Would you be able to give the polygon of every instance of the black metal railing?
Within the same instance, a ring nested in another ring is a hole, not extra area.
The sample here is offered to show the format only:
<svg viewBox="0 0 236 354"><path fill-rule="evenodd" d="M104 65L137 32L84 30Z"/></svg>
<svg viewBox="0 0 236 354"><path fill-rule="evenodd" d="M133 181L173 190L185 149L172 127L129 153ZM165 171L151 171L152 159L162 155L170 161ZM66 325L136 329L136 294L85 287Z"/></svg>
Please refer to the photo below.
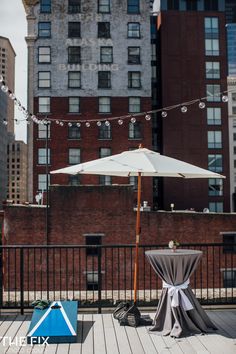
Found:
<svg viewBox="0 0 236 354"><path fill-rule="evenodd" d="M65 299L78 300L81 307L96 307L100 313L102 308L114 306L120 300L128 301L133 299L134 245L91 245L87 246L81 245L53 245L47 246L41 245L39 246L0 246L0 308L8 308L21 309L22 314L26 308L30 308L33 300L40 299L60 300ZM202 304L231 304L236 302L236 261L235 244L230 247L220 243L212 244L185 244L180 247L203 250L203 256L196 270L191 278L191 286L196 296ZM163 248L167 245L141 245L139 249L138 306L156 306L160 297L162 286L161 281L154 272L145 258L145 251L153 249Z"/></svg>

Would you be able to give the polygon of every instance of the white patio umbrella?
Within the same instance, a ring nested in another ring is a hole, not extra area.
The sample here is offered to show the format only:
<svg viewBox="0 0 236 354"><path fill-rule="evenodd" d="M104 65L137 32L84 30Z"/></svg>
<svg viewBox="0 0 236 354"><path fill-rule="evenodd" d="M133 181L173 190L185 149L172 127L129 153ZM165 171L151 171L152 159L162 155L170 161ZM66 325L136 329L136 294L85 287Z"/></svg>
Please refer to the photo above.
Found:
<svg viewBox="0 0 236 354"><path fill-rule="evenodd" d="M203 169L188 163L169 157L162 155L159 153L141 147L138 149L129 151L125 151L119 154L113 155L72 166L52 171L51 174L62 173L75 175L80 174L106 175L113 176L121 176L123 177L138 176L137 204L136 225L136 239L135 256L134 279L134 303L136 303L137 297L137 286L138 264L138 253L140 234L140 217L141 195L141 176L166 177L197 178L226 178L221 175L208 170Z"/></svg>

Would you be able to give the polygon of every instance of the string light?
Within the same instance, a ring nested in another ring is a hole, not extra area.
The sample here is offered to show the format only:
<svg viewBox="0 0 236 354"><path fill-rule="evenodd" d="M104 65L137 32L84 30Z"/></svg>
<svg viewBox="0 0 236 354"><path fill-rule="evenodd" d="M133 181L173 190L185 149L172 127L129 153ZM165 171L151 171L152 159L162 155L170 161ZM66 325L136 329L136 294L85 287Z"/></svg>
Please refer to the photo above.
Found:
<svg viewBox="0 0 236 354"><path fill-rule="evenodd" d="M19 120L15 120L16 124L20 124L22 121L26 121L29 125L31 121L37 124L49 124L54 122L58 125L63 126L66 124L67 126L72 127L75 123L77 127L81 127L81 124L85 124L85 126L89 128L94 121L99 128L103 123L108 127L112 121L117 121L119 126L122 126L125 120L129 119L134 124L138 118L145 118L146 121L150 121L152 118L152 114L156 113L160 113L162 118L166 118L168 114L167 110L168 111L180 108L182 113L186 113L188 110L188 106L195 104L198 104L199 109L204 109L206 106L205 100L206 102L210 96L200 98L174 105L153 110L146 112L133 113L132 116L129 114L123 116L107 118L105 121L98 119L92 119L88 121L87 119L73 120L73 123L68 121L67 119L63 119L47 118L47 120L43 119L32 114L27 111L27 110L16 97L14 93L10 90L4 81L3 75L0 75L0 86L2 91L8 95L10 99L12 99L17 107L24 115L25 119ZM235 92L235 90L227 90L214 95L215 96L221 97L222 102L227 103L229 99L227 94L230 92Z"/></svg>

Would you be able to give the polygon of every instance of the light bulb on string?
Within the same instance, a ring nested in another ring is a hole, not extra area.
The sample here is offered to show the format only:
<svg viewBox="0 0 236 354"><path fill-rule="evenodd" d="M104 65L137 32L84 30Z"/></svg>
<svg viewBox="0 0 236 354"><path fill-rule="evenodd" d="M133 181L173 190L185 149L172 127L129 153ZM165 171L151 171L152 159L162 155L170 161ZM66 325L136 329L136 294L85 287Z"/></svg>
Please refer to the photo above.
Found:
<svg viewBox="0 0 236 354"><path fill-rule="evenodd" d="M60 126L64 126L64 123L61 121L59 124Z"/></svg>
<svg viewBox="0 0 236 354"><path fill-rule="evenodd" d="M4 85L2 85L1 88L2 91L6 93L8 92L8 86Z"/></svg>
<svg viewBox="0 0 236 354"><path fill-rule="evenodd" d="M134 123L136 122L136 118L134 117L131 118L131 123L135 124Z"/></svg>
<svg viewBox="0 0 236 354"><path fill-rule="evenodd" d="M110 122L108 120L106 121L105 122L105 126L108 126L106 127L110 126Z"/></svg>
<svg viewBox="0 0 236 354"><path fill-rule="evenodd" d="M30 120L27 119L26 122L28 126L31 122L30 121Z"/></svg>
<svg viewBox="0 0 236 354"><path fill-rule="evenodd" d="M0 82L3 82L4 80L3 75L0 75Z"/></svg>
<svg viewBox="0 0 236 354"><path fill-rule="evenodd" d="M3 119L3 124L5 125L9 124L8 123L6 119Z"/></svg>
<svg viewBox="0 0 236 354"><path fill-rule="evenodd" d="M10 93L9 96L13 101L14 99L15 101L16 97L14 93Z"/></svg>
<svg viewBox="0 0 236 354"><path fill-rule="evenodd" d="M161 114L161 116L164 118L168 116L166 115L168 115L166 111L162 111Z"/></svg>
<svg viewBox="0 0 236 354"><path fill-rule="evenodd" d="M16 118L15 121L15 122L18 126L20 124L20 120L19 122Z"/></svg>
<svg viewBox="0 0 236 354"><path fill-rule="evenodd" d="M68 124L69 127L72 127L72 123L70 121Z"/></svg>
<svg viewBox="0 0 236 354"><path fill-rule="evenodd" d="M200 109L204 109L206 106L205 102L201 101L199 103L199 107Z"/></svg>
<svg viewBox="0 0 236 354"><path fill-rule="evenodd" d="M123 120L121 119L119 119L118 122L119 125L123 125Z"/></svg>
<svg viewBox="0 0 236 354"><path fill-rule="evenodd" d="M76 124L76 125L78 128L81 127L81 123L79 122L77 123Z"/></svg>
<svg viewBox="0 0 236 354"><path fill-rule="evenodd" d="M184 113L188 112L186 111L188 110L186 106L182 106L181 108L181 112Z"/></svg>
<svg viewBox="0 0 236 354"><path fill-rule="evenodd" d="M60 124L59 120L56 120L56 124L59 125Z"/></svg>
<svg viewBox="0 0 236 354"><path fill-rule="evenodd" d="M149 121L151 120L151 115L147 114L146 113L145 118L148 122Z"/></svg>
<svg viewBox="0 0 236 354"><path fill-rule="evenodd" d="M102 124L102 122L101 121L97 121L97 125L99 128Z"/></svg>
<svg viewBox="0 0 236 354"><path fill-rule="evenodd" d="M90 122L86 122L85 124L88 129L90 126Z"/></svg>
<svg viewBox="0 0 236 354"><path fill-rule="evenodd" d="M222 102L226 103L227 101L228 103L228 96L227 95L223 95L222 98Z"/></svg>

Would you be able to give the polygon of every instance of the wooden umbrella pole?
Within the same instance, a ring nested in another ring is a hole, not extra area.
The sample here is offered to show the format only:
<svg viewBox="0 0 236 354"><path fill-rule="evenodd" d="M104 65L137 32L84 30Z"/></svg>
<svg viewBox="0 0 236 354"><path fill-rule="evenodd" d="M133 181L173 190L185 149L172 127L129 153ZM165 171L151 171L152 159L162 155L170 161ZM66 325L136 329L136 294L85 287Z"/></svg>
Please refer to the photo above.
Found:
<svg viewBox="0 0 236 354"><path fill-rule="evenodd" d="M141 230L140 225L140 217L141 197L141 174L139 171L138 176L138 182L137 201L137 205L136 224L136 237L135 256L134 275L134 304L136 304L137 298L137 289L138 269L138 260L139 246L139 242Z"/></svg>

